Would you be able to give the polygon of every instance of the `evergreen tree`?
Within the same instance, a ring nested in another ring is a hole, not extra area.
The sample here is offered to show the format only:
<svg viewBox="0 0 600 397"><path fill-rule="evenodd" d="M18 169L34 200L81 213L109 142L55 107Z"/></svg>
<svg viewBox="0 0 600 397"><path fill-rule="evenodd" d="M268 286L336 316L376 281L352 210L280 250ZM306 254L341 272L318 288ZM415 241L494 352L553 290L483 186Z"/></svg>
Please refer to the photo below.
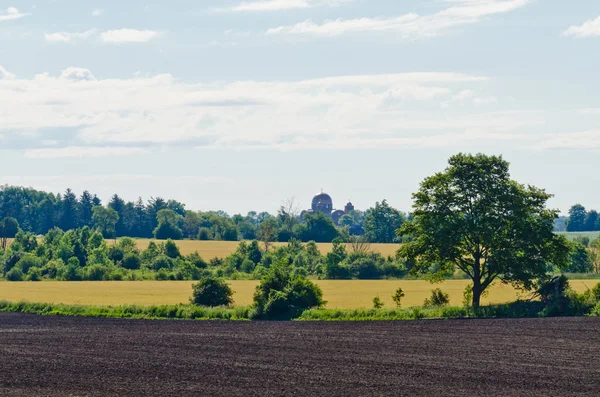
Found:
<svg viewBox="0 0 600 397"><path fill-rule="evenodd" d="M114 194L109 202L108 207L114 210L118 214L119 218L115 226L115 232L117 237L125 236L126 229L125 226L124 213L125 205L125 201L116 194Z"/></svg>
<svg viewBox="0 0 600 397"><path fill-rule="evenodd" d="M79 210L80 226L92 226L92 209L94 206L93 199L90 193L86 189L81 196L79 202Z"/></svg>
<svg viewBox="0 0 600 397"><path fill-rule="evenodd" d="M78 203L77 199L75 195L71 190L72 189L67 189L62 199L61 206L61 211L59 225L60 228L65 231L77 228L79 220L78 213Z"/></svg>

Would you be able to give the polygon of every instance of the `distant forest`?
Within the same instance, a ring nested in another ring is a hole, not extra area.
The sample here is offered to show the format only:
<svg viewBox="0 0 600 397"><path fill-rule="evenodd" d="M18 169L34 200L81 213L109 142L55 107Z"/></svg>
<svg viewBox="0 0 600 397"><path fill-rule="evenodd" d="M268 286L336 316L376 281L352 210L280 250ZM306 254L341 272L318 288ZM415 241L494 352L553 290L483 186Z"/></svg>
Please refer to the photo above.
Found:
<svg viewBox="0 0 600 397"><path fill-rule="evenodd" d="M222 211L205 212L188 210L184 204L175 200L166 200L159 197L143 201L140 197L136 202L126 201L116 194L104 205L98 196L85 190L79 197L69 188L62 194L49 193L30 188L11 186L0 186L0 221L13 218L23 231L43 235L55 227L65 231L88 226L103 233L105 238L130 237L140 238L218 240L234 241L255 239L286 242L293 238L303 241L330 242L337 238L347 241L352 236L364 236L365 240L374 243L393 243L402 241L396 232L407 218L406 214L392 207L384 200L366 211L354 210L340 218L339 225L335 225L331 218L319 212L300 217L298 205L292 200L287 201L275 215L264 212L250 212L245 215L237 214L232 216Z"/></svg>
<svg viewBox="0 0 600 397"><path fill-rule="evenodd" d="M598 212L593 209L588 211L582 204L575 204L570 208L568 216L559 218L555 223L555 227L556 231L581 232L585 232L600 231L600 217Z"/></svg>

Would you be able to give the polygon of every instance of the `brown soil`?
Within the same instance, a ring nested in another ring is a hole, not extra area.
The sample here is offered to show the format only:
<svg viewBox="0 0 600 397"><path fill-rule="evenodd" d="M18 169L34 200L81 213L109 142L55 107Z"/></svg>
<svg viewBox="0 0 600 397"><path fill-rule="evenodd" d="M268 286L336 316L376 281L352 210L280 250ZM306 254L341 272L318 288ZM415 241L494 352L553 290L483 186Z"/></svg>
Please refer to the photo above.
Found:
<svg viewBox="0 0 600 397"><path fill-rule="evenodd" d="M597 396L600 392L600 318L394 322L344 323L294 323L147 321L34 316L19 314L0 314L0 395L7 396L299 396L572 396Z"/></svg>

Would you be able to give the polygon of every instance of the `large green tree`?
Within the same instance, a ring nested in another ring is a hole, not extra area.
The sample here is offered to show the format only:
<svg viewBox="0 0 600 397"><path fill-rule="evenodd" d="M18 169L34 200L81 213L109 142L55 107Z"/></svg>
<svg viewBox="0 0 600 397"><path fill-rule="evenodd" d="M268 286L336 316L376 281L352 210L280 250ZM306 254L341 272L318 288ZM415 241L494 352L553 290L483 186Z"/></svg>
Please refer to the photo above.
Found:
<svg viewBox="0 0 600 397"><path fill-rule="evenodd" d="M569 211L569 216L567 220L566 226L567 232L572 232L585 231L586 227L586 223L587 213L585 207L580 204L576 204L571 207Z"/></svg>
<svg viewBox="0 0 600 397"><path fill-rule="evenodd" d="M179 226L181 221L183 217L175 212L169 209L162 209L157 213L157 217L158 225L154 231L155 238L160 239L172 239L179 240L183 238L183 232Z"/></svg>
<svg viewBox="0 0 600 397"><path fill-rule="evenodd" d="M0 221L0 249L6 250L8 246L8 239L15 237L19 231L19 226L18 221L14 218L10 217L6 217Z"/></svg>
<svg viewBox="0 0 600 397"><path fill-rule="evenodd" d="M370 209L365 218L363 226L366 238L373 243L392 243L398 241L397 231L406 220L405 214L390 206L385 199L381 203L377 202L374 208Z"/></svg>
<svg viewBox="0 0 600 397"><path fill-rule="evenodd" d="M97 231L101 233L106 238L116 238L116 230L115 230L119 217L118 213L114 209L100 206L95 206L92 210L93 212L92 219L95 227Z"/></svg>
<svg viewBox="0 0 600 397"><path fill-rule="evenodd" d="M553 222L558 215L557 211L546 208L546 204L551 195L535 187L522 185L510 179L508 162L497 156L459 154L450 158L448 169L427 178L421 184L419 191L414 194L414 219L404 224L399 233L410 236L413 240L399 248L399 255L413 265L411 272L415 274L429 274L433 281L439 280L457 268L467 274L473 282L473 307L479 307L482 293L497 279L521 288L531 289L537 279L544 277L552 266L563 268L568 264L570 248L566 238L553 234Z"/></svg>

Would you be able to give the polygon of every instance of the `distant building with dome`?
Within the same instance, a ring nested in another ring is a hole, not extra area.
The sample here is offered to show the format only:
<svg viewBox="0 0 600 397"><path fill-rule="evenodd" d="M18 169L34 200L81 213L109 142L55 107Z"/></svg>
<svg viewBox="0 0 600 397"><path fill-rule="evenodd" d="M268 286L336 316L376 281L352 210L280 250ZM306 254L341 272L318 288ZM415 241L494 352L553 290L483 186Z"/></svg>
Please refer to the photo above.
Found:
<svg viewBox="0 0 600 397"><path fill-rule="evenodd" d="M354 205L350 202L348 202L343 210L335 210L333 206L333 201L330 195L322 192L314 196L312 200L311 209L305 210L301 214L302 219L306 214L310 214L320 212L331 218L336 225L339 225L340 220L343 215L348 214L355 209Z"/></svg>

